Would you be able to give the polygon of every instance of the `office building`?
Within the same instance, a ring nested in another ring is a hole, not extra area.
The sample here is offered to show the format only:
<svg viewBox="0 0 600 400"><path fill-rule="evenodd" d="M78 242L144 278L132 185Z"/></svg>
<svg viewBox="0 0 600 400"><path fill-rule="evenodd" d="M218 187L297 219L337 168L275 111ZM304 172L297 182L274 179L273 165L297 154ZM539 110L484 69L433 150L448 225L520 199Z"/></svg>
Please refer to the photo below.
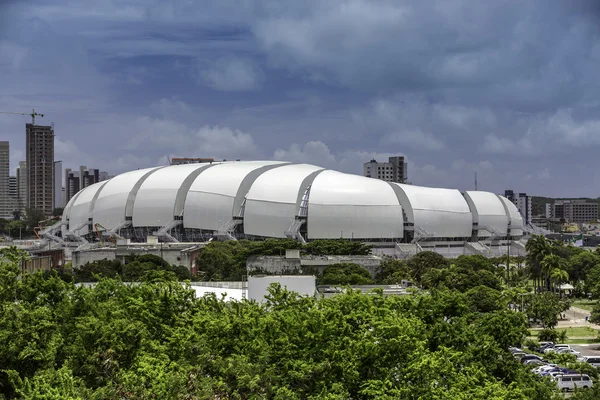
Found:
<svg viewBox="0 0 600 400"><path fill-rule="evenodd" d="M15 176L9 176L8 181L8 194L9 198L13 199L16 201L18 194L18 188L17 177Z"/></svg>
<svg viewBox="0 0 600 400"><path fill-rule="evenodd" d="M0 218L3 218L7 219L12 218L12 208L9 199L9 182L10 162L9 155L10 153L8 141L0 141Z"/></svg>
<svg viewBox="0 0 600 400"><path fill-rule="evenodd" d="M26 161L19 161L19 166L17 169L16 173L18 185L17 188L17 200L19 207L19 211L24 211L25 207L27 203L27 172Z"/></svg>
<svg viewBox="0 0 600 400"><path fill-rule="evenodd" d="M54 164L54 208L61 208L65 206L62 202L62 161L55 161Z"/></svg>
<svg viewBox="0 0 600 400"><path fill-rule="evenodd" d="M363 175L366 177L374 178L390 182L403 183L407 183L407 164L403 156L396 156L392 157L389 157L388 162L379 163L375 159L363 164Z"/></svg>
<svg viewBox="0 0 600 400"><path fill-rule="evenodd" d="M558 200L553 203L547 203L546 208L546 216L549 218L554 218L568 222L579 223L584 223L598 220L598 212L599 210L598 203L594 202L590 202L583 200Z"/></svg>
<svg viewBox="0 0 600 400"><path fill-rule="evenodd" d="M65 206L69 202L74 195L80 190L80 183L79 172L75 172L68 168L65 171Z"/></svg>
<svg viewBox="0 0 600 400"><path fill-rule="evenodd" d="M46 126L26 124L26 158L28 195L27 202L27 207L42 211L47 215L52 215L54 207L54 130L52 126Z"/></svg>
<svg viewBox="0 0 600 400"><path fill-rule="evenodd" d="M516 193L512 190L505 190L504 196L516 205L523 218L524 222L527 224L532 224L532 205L531 196L529 196L525 193Z"/></svg>
<svg viewBox="0 0 600 400"><path fill-rule="evenodd" d="M85 170L80 170L80 185L82 189L92 185L98 182L99 182L99 173L100 173L98 169L90 169L86 168Z"/></svg>
<svg viewBox="0 0 600 400"><path fill-rule="evenodd" d="M169 161L171 165L194 164L199 163L210 163L214 162L214 158L173 158Z"/></svg>
<svg viewBox="0 0 600 400"><path fill-rule="evenodd" d="M88 170L87 169L87 166L80 166L79 168L79 172L78 177L80 178L79 183L79 190L83 189L84 188L83 184L83 180L81 178L83 177L84 171Z"/></svg>

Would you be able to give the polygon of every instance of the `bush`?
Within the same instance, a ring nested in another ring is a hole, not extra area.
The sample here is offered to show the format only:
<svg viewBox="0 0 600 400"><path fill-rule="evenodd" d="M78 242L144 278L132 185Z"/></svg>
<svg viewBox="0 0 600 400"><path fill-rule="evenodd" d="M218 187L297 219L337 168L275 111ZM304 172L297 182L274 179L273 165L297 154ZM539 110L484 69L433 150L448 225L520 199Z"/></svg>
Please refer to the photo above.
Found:
<svg viewBox="0 0 600 400"><path fill-rule="evenodd" d="M333 264L325 268L320 284L348 285L373 284L369 271L357 264L351 263L339 263L337 264Z"/></svg>
<svg viewBox="0 0 600 400"><path fill-rule="evenodd" d="M524 343L524 347L528 349L533 352L533 351L537 351L537 350L539 347L539 342L535 340L529 339L527 339Z"/></svg>
<svg viewBox="0 0 600 400"><path fill-rule="evenodd" d="M545 328L540 331L538 337L539 341L550 341L556 343L559 341L560 336L559 332L558 332L554 329Z"/></svg>

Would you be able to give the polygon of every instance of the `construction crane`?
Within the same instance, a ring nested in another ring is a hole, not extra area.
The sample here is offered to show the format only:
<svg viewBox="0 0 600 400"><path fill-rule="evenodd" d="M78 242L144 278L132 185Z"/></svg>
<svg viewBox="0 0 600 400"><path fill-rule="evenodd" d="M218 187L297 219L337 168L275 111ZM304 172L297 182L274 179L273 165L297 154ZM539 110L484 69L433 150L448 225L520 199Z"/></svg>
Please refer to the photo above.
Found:
<svg viewBox="0 0 600 400"><path fill-rule="evenodd" d="M36 113L34 109L32 109L32 113L28 113L12 112L4 112L0 111L0 114L14 114L18 115L31 116L32 120L32 125L35 125L35 117L37 116L44 117L44 115L42 114Z"/></svg>

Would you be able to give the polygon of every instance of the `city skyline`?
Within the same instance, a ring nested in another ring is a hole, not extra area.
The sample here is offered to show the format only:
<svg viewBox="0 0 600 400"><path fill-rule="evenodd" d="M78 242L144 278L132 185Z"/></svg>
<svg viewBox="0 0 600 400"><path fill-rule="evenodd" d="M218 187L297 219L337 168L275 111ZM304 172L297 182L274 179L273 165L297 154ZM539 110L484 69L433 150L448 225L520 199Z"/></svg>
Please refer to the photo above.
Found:
<svg viewBox="0 0 600 400"><path fill-rule="evenodd" d="M302 161L360 175L363 162L399 154L407 156L412 182L433 187L472 188L474 171L478 173L479 188L498 192L510 186L534 195L599 197L600 177L587 172L598 168L600 93L595 71L600 59L598 8L593 1L571 2L510 1L492 6L486 3L430 1L425 3L397 2L282 3L275 8L267 1L203 3L143 4L131 0L91 7L91 2L26 1L3 3L0 19L0 83L6 94L0 98L0 111L27 111L33 108L46 115L38 123L56 125L56 157L69 165L92 165L115 173L167 163L168 156ZM23 124L28 117L0 116L1 139L11 141L11 174L24 156Z"/></svg>

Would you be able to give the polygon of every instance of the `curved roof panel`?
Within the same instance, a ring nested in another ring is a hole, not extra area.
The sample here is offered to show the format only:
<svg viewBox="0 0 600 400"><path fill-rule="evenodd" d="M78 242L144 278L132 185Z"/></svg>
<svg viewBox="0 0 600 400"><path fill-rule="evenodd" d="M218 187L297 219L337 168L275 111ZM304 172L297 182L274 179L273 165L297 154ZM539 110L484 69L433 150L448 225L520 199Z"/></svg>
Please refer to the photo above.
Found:
<svg viewBox="0 0 600 400"><path fill-rule="evenodd" d="M150 168L132 171L118 175L109 180L96 200L93 211L93 221L100 224L109 230L126 219L126 213L129 203L132 206L135 199L135 189L137 184L143 180L148 175L162 167ZM132 215L127 215L128 218Z"/></svg>
<svg viewBox="0 0 600 400"><path fill-rule="evenodd" d="M218 230L232 219L236 213L235 208L239 208L245 195L256 178L262 173L270 169L285 164L281 162L269 161L257 161L255 162L229 162L217 165L200 174L192 183L186 197L184 207L184 227L209 230Z"/></svg>
<svg viewBox="0 0 600 400"><path fill-rule="evenodd" d="M403 234L403 226L402 209L394 191L389 184L383 181L334 171L326 170L316 176L311 186L308 204L308 239L319 239L352 238L360 239L381 238L401 238Z"/></svg>
<svg viewBox="0 0 600 400"><path fill-rule="evenodd" d="M175 212L175 207L178 195L183 196L181 192L182 187L187 186L188 189L193 180L186 185L183 185L189 177L195 178L205 170L214 165L208 164L185 164L183 165L176 165L161 169L155 171L144 180L137 193L133 207L132 220L133 226L140 227L161 227L167 224L174 219Z"/></svg>
<svg viewBox="0 0 600 400"><path fill-rule="evenodd" d="M407 221L422 229L435 238L470 237L472 232L472 215L467 203L460 191L453 189L434 188L394 183L390 183L397 195L406 217Z"/></svg>
<svg viewBox="0 0 600 400"><path fill-rule="evenodd" d="M479 191L468 191L463 194L470 208L473 218L473 223L479 224L478 237L482 238L489 237L494 235L484 228L489 228L501 236L506 236L508 229L508 218L503 202L494 193Z"/></svg>
<svg viewBox="0 0 600 400"><path fill-rule="evenodd" d="M505 207L505 211L509 217L510 223L510 236L523 236L523 227L524 225L522 216L517 207L517 206L504 196L498 196L502 202Z"/></svg>
<svg viewBox="0 0 600 400"><path fill-rule="evenodd" d="M71 197L71 198L63 210L62 218L63 226L62 224L61 229L62 236L64 239L69 228L67 224L69 220L70 216L70 212L73 204L81 193L81 190Z"/></svg>
<svg viewBox="0 0 600 400"><path fill-rule="evenodd" d="M307 164L292 164L278 167L265 172L254 181L246 197L244 216L244 232L250 235L283 238L294 220L299 210L299 199L310 183L310 179L305 179L315 172L324 169L319 167Z"/></svg>
<svg viewBox="0 0 600 400"><path fill-rule="evenodd" d="M81 224L88 221L91 216L94 203L98 195L102 189L109 181L103 181L89 186L80 191L78 196L74 198L69 211L69 229L72 229ZM77 234L82 235L89 233L88 223L81 228L76 231Z"/></svg>

